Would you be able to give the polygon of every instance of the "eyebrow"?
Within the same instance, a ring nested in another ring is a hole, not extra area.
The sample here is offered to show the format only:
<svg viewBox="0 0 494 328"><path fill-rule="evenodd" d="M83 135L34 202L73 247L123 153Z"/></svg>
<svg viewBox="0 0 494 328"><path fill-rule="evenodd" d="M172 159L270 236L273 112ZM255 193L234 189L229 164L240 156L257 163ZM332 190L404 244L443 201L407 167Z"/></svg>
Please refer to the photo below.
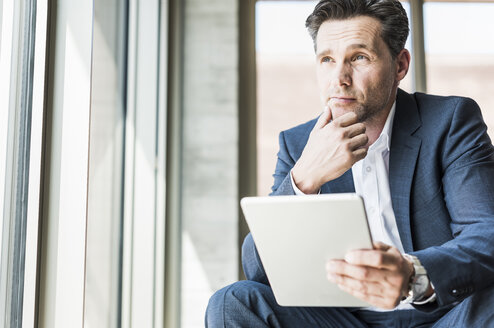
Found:
<svg viewBox="0 0 494 328"><path fill-rule="evenodd" d="M353 44L348 47L348 50L361 49L365 49L374 53L375 53L375 50L373 48L366 44L358 43L360 44ZM324 56L329 55L332 53L332 50L329 48L317 53L316 56L319 58Z"/></svg>

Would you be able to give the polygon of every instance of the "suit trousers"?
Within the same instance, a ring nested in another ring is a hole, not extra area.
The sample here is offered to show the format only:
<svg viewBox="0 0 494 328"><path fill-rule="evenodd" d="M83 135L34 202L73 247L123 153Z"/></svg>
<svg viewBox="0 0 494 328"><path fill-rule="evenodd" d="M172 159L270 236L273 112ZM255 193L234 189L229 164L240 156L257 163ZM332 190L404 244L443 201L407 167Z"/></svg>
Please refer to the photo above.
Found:
<svg viewBox="0 0 494 328"><path fill-rule="evenodd" d="M494 287L476 292L456 305L442 308L432 312L424 312L414 309L379 312L356 308L302 307L284 307L277 304L268 282L251 236L247 235L243 246L242 253L244 271L248 280L237 282L218 291L211 297L206 312L205 325L210 328L271 327L295 328L316 327L354 328L377 327L408 327L430 327L439 328L462 327L485 328L494 327Z"/></svg>

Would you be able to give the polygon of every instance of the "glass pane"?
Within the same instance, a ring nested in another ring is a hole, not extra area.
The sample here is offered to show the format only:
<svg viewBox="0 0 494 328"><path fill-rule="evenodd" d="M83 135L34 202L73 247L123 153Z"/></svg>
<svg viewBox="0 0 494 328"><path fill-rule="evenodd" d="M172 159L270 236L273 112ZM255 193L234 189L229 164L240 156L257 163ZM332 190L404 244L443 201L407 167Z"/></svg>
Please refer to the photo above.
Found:
<svg viewBox="0 0 494 328"><path fill-rule="evenodd" d="M10 61L6 58L10 58L10 48L5 37L2 37L2 33L12 33L11 28L7 30L1 26L5 23L3 16L3 9L4 3L0 0L0 108L3 108L0 111L0 264L1 262L1 255L3 223L4 203L5 182L6 166L8 122L8 117L9 111L7 110L9 102L10 78Z"/></svg>
<svg viewBox="0 0 494 328"><path fill-rule="evenodd" d="M491 135L494 127L494 99L492 95L494 91L494 39L494 22L492 18L494 14L494 3L450 3L425 3L424 8L424 26L428 92L443 95L455 95L471 97L479 104Z"/></svg>
<svg viewBox="0 0 494 328"><path fill-rule="evenodd" d="M125 30L124 25L125 3L117 0L98 0L93 3L95 12L93 42L92 84L88 200L86 282L85 297L85 327L119 327L120 313L121 266L122 204L123 182L123 156L124 96L123 88L125 79L124 46Z"/></svg>
<svg viewBox="0 0 494 328"><path fill-rule="evenodd" d="M1 38L0 55L0 124L0 226L0 250L1 254L0 271L0 325L11 327L20 327L22 319L26 246L27 207L29 184L29 168L33 73L31 64L34 60L34 41L33 36L35 32L34 15L34 5L31 1L27 0L21 3L12 1L4 1L0 2L2 9L0 13L3 34Z"/></svg>
<svg viewBox="0 0 494 328"><path fill-rule="evenodd" d="M259 1L256 5L256 49L257 71L257 124L258 156L258 195L268 195L273 181L272 176L276 162L276 154L278 150L278 136L279 132L311 119L318 115L322 109L319 98L316 79L314 52L312 41L305 27L305 20L312 11L317 1L292 1L288 2L270 1Z"/></svg>
<svg viewBox="0 0 494 328"><path fill-rule="evenodd" d="M273 181L272 176L276 162L276 154L278 150L278 136L279 132L312 119L322 111L316 80L314 51L312 41L305 27L305 21L307 17L313 10L318 1L257 1L256 8L257 96L258 170L258 195L268 195ZM412 90L411 76L410 71L406 78L401 82L400 87L407 91ZM404 7L410 18L408 2L403 2ZM410 49L410 41L407 41L406 48Z"/></svg>

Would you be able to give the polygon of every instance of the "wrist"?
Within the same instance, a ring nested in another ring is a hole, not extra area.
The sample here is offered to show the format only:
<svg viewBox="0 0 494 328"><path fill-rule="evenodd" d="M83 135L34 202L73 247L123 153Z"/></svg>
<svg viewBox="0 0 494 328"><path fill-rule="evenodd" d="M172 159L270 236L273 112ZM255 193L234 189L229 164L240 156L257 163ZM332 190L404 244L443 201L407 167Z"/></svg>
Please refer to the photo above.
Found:
<svg viewBox="0 0 494 328"><path fill-rule="evenodd" d="M429 284L428 289L423 298L424 299L431 297L435 292L435 291L431 283L429 281Z"/></svg>
<svg viewBox="0 0 494 328"><path fill-rule="evenodd" d="M409 279L408 288L408 294L405 299L402 300L403 303L414 303L420 300L426 299L433 294L433 290L428 276L426 270L422 265L417 257L408 254L404 254L405 259L412 265L412 272Z"/></svg>
<svg viewBox="0 0 494 328"><path fill-rule="evenodd" d="M429 289L425 296L418 300L413 302L413 304L418 305L422 305L430 303L435 302L437 297L433 286L431 282L429 285Z"/></svg>
<svg viewBox="0 0 494 328"><path fill-rule="evenodd" d="M317 183L311 178L300 174L300 173L296 166L291 170L291 176L293 180L293 181L298 189L305 194L317 194L320 188L320 185Z"/></svg>

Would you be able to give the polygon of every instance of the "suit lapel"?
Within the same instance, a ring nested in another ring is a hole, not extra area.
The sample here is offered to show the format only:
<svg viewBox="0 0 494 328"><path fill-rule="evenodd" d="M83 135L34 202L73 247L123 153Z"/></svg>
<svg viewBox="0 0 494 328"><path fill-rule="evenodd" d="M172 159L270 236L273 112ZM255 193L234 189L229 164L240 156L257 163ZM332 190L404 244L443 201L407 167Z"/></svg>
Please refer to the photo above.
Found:
<svg viewBox="0 0 494 328"><path fill-rule="evenodd" d="M413 97L398 89L396 109L391 140L391 146L389 164L389 182L393 208L400 236L405 252L409 252L413 251L413 246L410 225L410 196L413 178L421 144L421 139L412 135L421 126L417 105Z"/></svg>

